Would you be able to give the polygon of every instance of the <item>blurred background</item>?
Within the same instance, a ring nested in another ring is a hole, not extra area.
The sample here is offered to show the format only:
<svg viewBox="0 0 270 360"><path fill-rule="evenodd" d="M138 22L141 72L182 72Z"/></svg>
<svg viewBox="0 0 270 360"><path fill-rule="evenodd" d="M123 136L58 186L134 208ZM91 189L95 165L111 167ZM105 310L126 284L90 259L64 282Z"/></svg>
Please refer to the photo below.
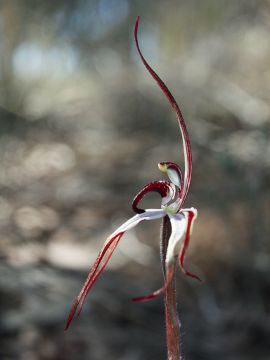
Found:
<svg viewBox="0 0 270 360"><path fill-rule="evenodd" d="M82 315L65 334L63 329L72 301L79 291L89 269L106 237L125 220L132 216L131 201L145 183L163 178L156 165L160 161L173 161L183 164L182 146L175 118L166 100L140 62L133 40L133 28L137 15L141 15L139 38L144 55L165 81L182 107L192 143L194 166L191 190L185 206L195 206L199 212L188 254L187 267L205 280L201 285L179 273L177 278L178 304L182 321L183 351L187 360L267 360L270 355L270 247L269 243L270 195L270 41L270 0L203 0L147 0L61 0L48 2L35 0L3 0L0 4L0 162L0 223L1 227L0 246L0 331L1 335L0 358L4 360L87 360L151 360L166 359L165 330L162 298L148 303L132 303L129 298L150 293L163 283L159 258L159 221L144 223L125 236L107 268L87 299ZM149 196L144 202L144 207L160 207L159 196Z"/></svg>

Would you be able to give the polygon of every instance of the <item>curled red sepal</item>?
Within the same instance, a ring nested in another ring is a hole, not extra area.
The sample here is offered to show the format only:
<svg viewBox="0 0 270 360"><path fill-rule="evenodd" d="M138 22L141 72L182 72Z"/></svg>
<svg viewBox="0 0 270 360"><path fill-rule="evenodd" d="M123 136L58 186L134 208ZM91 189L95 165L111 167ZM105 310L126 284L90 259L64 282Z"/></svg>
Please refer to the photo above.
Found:
<svg viewBox="0 0 270 360"><path fill-rule="evenodd" d="M93 266L90 271L88 276L81 290L81 291L76 299L73 304L70 312L65 326L65 330L67 330L73 318L77 311L77 316L79 316L85 299L88 293L107 264L121 237L123 236L124 232L121 232L117 234L106 243L105 244L99 254Z"/></svg>
<svg viewBox="0 0 270 360"><path fill-rule="evenodd" d="M134 31L134 36L137 49L141 59L144 65L150 74L157 83L160 88L168 100L176 114L176 116L180 129L182 137L183 142L185 165L184 185L183 187L181 197L181 201L179 204L179 210L180 210L187 196L190 185L192 170L192 155L190 142L187 130L183 116L179 107L175 99L165 84L162 80L157 74L150 66L144 57L140 49L137 36L140 17L138 16L135 24Z"/></svg>
<svg viewBox="0 0 270 360"><path fill-rule="evenodd" d="M139 203L146 194L150 192L158 192L161 196L164 199L168 198L166 199L169 200L164 202L169 202L174 196L174 190L171 185L168 181L154 181L144 186L134 198L132 204L132 209L133 209L135 213L142 213L146 211L137 207Z"/></svg>
<svg viewBox="0 0 270 360"><path fill-rule="evenodd" d="M159 289L147 295L138 297L132 298L132 301L137 302L141 302L150 301L165 293L166 290L172 279L174 271L174 267L170 267L167 271L166 281L165 282L163 286Z"/></svg>
<svg viewBox="0 0 270 360"><path fill-rule="evenodd" d="M195 215L193 211L189 210L184 212L187 219L187 225L184 242L183 241L179 255L179 264L181 269L184 274L197 280L201 282L202 281L199 276L196 275L186 270L184 264L186 252L187 249L189 244L190 236L192 228L193 221L194 221L196 216Z"/></svg>

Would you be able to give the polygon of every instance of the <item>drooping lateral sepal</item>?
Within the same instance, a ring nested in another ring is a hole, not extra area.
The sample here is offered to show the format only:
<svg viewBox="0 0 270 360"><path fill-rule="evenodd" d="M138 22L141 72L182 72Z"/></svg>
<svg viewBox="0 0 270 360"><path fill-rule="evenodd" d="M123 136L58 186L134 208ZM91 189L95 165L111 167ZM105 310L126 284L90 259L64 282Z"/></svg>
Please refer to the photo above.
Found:
<svg viewBox="0 0 270 360"><path fill-rule="evenodd" d="M186 220L186 229L185 234L184 241L181 246L181 249L179 255L179 264L181 269L184 274L195 279L199 281L202 281L199 276L196 275L186 270L184 265L185 261L186 252L188 248L190 240L190 237L192 233L194 222L196 220L197 216L197 211L194 207L189 209L183 209L181 212L184 216Z"/></svg>
<svg viewBox="0 0 270 360"><path fill-rule="evenodd" d="M116 247L124 232L120 232L111 238L105 243L98 256L88 275L86 280L79 294L73 304L71 309L66 323L65 330L67 330L76 313L78 317L79 316L83 306L84 301L88 293L106 266Z"/></svg>
<svg viewBox="0 0 270 360"><path fill-rule="evenodd" d="M79 294L73 304L66 323L65 330L67 330L75 314L79 315L81 311L86 297L89 292L94 284L105 268L115 249L125 232L133 228L142 221L147 220L151 220L158 219L164 217L164 211L161 209L147 209L144 213L138 214L134 216L123 224L116 230L112 233L103 246L94 264L91 269L87 278Z"/></svg>

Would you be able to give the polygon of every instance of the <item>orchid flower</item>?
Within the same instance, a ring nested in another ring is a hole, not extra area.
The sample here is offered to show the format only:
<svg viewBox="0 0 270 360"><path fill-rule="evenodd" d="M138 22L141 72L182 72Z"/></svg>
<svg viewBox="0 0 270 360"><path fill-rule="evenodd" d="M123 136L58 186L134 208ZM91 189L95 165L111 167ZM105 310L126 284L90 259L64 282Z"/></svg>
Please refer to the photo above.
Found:
<svg viewBox="0 0 270 360"><path fill-rule="evenodd" d="M146 61L140 49L137 36L139 21L139 16L135 24L134 33L135 43L140 57L147 70L157 83L168 100L175 113L180 130L183 144L184 160L184 173L183 175L180 166L172 162L160 162L158 165L159 170L167 175L169 180L166 181L162 180L151 182L143 187L143 188L135 197L132 204L132 208L136 214L119 227L108 237L91 269L85 282L71 309L66 325L67 330L75 314L79 315L82 309L85 298L104 269L123 235L143 221L160 219L165 217L169 218L171 231L166 249L165 260L165 279L164 284L161 288L150 294L145 296L134 298L133 301L143 301L150 300L164 293L172 280L176 263L178 262L183 273L196 279L200 280L197 276L186 270L184 266L186 251L188 247L193 224L197 216L197 211L194 207L188 208L182 208L189 191L192 169L192 157L190 141L183 116L178 105L170 91L161 79ZM161 207L157 209L143 209L138 206L143 197L150 192L157 192L161 197Z"/></svg>

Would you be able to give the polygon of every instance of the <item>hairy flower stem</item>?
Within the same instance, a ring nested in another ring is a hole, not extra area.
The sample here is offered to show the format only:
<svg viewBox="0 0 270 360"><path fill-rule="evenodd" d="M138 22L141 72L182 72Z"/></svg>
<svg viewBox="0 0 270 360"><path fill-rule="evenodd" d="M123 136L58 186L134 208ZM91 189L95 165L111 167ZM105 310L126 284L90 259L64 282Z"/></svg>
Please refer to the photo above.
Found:
<svg viewBox="0 0 270 360"><path fill-rule="evenodd" d="M175 274L168 285L166 289L164 298L165 304L166 331L167 341L167 348L168 360L180 360L182 359L180 351L180 323L177 311L176 301L175 280ZM164 277L166 280L166 269L165 262L168 243L169 238L171 233L171 226L170 221L168 216L165 216L162 220L160 242L161 240L161 260L163 271Z"/></svg>

